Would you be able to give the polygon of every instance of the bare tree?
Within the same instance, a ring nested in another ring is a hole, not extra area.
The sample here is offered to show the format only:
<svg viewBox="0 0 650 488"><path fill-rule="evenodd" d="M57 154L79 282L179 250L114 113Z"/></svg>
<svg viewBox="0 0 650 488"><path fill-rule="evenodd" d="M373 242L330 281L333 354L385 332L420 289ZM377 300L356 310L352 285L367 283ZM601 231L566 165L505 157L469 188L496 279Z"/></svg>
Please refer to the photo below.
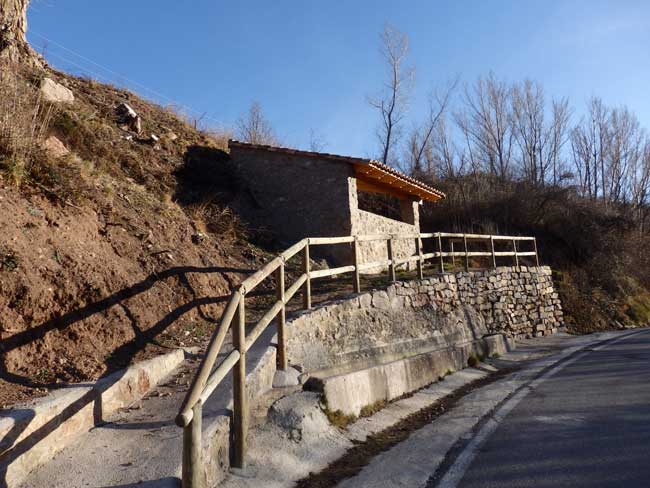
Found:
<svg viewBox="0 0 650 488"><path fill-rule="evenodd" d="M550 121L546 117L546 107L544 90L541 85L530 80L526 80L520 84L513 85L511 95L513 127L515 139L519 150L519 165L525 179L535 185L543 186L549 181L556 185L561 175L561 151L567 139L567 128L569 117L568 101L565 99L558 101L553 100Z"/></svg>
<svg viewBox="0 0 650 488"><path fill-rule="evenodd" d="M315 152L322 152L327 145L327 143L323 136L317 131L310 127L309 146L309 150Z"/></svg>
<svg viewBox="0 0 650 488"><path fill-rule="evenodd" d="M571 146L574 165L578 174L579 186L582 194L594 199L601 197L606 186L605 181L605 173L606 155L610 137L609 120L609 110L603 103L601 99L593 97L588 104L588 113L571 132Z"/></svg>
<svg viewBox="0 0 650 488"><path fill-rule="evenodd" d="M409 96L414 78L414 69L405 65L409 49L408 37L392 26L386 24L381 35L381 53L386 63L387 77L383 90L380 96L376 98L369 98L368 103L380 112L381 122L377 132L381 153L380 161L388 165L401 136L401 125L407 109Z"/></svg>
<svg viewBox="0 0 650 488"><path fill-rule="evenodd" d="M645 136L635 115L627 107L611 110L609 121L609 127L610 135L608 139L608 146L606 156L606 174L605 181L608 185L602 189L606 199L611 202L626 202L630 196L630 185L633 173L639 166L639 162L643 157Z"/></svg>
<svg viewBox="0 0 650 488"><path fill-rule="evenodd" d="M273 130L271 125L262 112L262 108L259 102L255 101L251 105L247 113L238 119L236 123L236 134L237 138L244 142L255 144L268 145L278 145L278 140Z"/></svg>
<svg viewBox="0 0 650 488"><path fill-rule="evenodd" d="M549 138L548 160L549 158L552 171L552 181L553 185L557 185L567 176L566 167L563 156L564 148L569 139L569 133L568 126L571 114L568 99L562 98L561 100L552 100L552 117Z"/></svg>
<svg viewBox="0 0 650 488"><path fill-rule="evenodd" d="M428 118L421 124L413 128L408 138L406 150L405 163L409 172L420 176L425 170L425 165L430 167L432 163L433 151L431 146L437 127L443 116L447 108L452 93L458 82L458 77L455 80L449 83L442 92L434 91L429 96Z"/></svg>
<svg viewBox="0 0 650 488"><path fill-rule="evenodd" d="M435 130L431 139L431 149L432 155L431 166L440 178L454 178L465 173L466 169L465 165L466 161L465 155L461 154L457 146L449 133L446 119L442 116L436 125Z"/></svg>
<svg viewBox="0 0 650 488"><path fill-rule="evenodd" d="M630 199L641 232L648 232L647 221L650 210L650 141L644 133L644 137L641 157L635 161L633 166L630 169Z"/></svg>
<svg viewBox="0 0 650 488"><path fill-rule="evenodd" d="M487 78L479 78L471 88L466 86L463 99L465 109L457 113L455 117L458 125L465 137L468 145L468 152L474 165L480 164L485 170L503 181L512 176L513 134L510 94L508 86L503 82L496 80L491 73Z"/></svg>

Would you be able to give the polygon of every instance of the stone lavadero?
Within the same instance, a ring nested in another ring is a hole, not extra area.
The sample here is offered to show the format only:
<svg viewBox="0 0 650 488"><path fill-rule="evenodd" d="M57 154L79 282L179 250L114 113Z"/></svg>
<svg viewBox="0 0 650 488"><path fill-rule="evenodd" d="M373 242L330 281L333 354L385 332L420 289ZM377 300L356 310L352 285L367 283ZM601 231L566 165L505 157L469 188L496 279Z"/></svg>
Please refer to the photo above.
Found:
<svg viewBox="0 0 650 488"><path fill-rule="evenodd" d="M502 334L509 338L519 338L551 334L563 325L563 315L559 297L553 286L550 268L521 266L432 276L421 281L397 282L385 289L362 293L351 299L341 300L301 314L290 321L287 344L290 362L301 365L309 372L349 370L400 359L434 350L457 347L493 334Z"/></svg>
<svg viewBox="0 0 650 488"><path fill-rule="evenodd" d="M243 143L236 141L229 141L230 155L239 178L246 190L234 206L252 228L266 229L282 244L290 245L305 237L357 236L382 234L387 235L414 235L419 233L419 203L421 199L438 200L445 195L422 183L372 160ZM399 200L399 220L360 209L358 192L385 193ZM339 245L312 247L313 255L326 258L333 266L352 265L352 247L349 243ZM381 240L359 243L359 263L364 264L387 260L387 241ZM409 257L415 253L415 239L395 239L393 246L394 257L398 259ZM380 266L365 270L371 272L381 270Z"/></svg>

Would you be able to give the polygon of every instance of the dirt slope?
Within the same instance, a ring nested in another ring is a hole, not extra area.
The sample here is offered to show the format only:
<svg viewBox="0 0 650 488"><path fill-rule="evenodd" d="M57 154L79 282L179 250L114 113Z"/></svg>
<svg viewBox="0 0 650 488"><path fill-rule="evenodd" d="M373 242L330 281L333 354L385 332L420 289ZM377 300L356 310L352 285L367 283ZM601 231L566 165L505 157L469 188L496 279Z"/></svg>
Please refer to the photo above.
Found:
<svg viewBox="0 0 650 488"><path fill-rule="evenodd" d="M34 150L35 159L17 171L6 151L0 151L0 409L58 384L93 379L137 359L162 352L168 346L201 344L210 332L233 283L238 283L241 273L257 266L263 253L246 242L245 233L226 206L237 187L228 170L227 156L219 148L219 141L195 129L170 111L145 101L128 92L52 71L15 70L13 79L1 78L0 83L17 83L47 117L41 137L33 143L39 148L47 137L55 135L71 153L58 157L47 151ZM45 75L70 88L76 97L73 105L48 104L39 99L38 85ZM121 124L115 108L125 101L141 116L143 130L139 135ZM2 112L11 111L11 104L0 102Z"/></svg>

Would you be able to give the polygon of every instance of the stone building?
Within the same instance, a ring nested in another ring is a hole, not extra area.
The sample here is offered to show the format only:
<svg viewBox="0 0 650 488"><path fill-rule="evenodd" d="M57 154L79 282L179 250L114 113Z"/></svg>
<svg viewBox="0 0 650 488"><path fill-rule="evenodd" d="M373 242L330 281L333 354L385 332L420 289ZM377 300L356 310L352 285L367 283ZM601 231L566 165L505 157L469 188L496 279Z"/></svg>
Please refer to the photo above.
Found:
<svg viewBox="0 0 650 488"><path fill-rule="evenodd" d="M246 197L238 202L237 210L252 227L267 229L280 243L289 245L305 237L320 237L381 234L414 234L419 232L419 205L423 200L436 201L445 197L443 193L388 166L374 160L246 143L230 140L229 145L231 159L244 188ZM360 208L360 202L365 194L379 194L393 200L395 211L390 217ZM360 260L362 264L387 259L387 243L380 241L360 244ZM325 247L321 256L327 258L331 265L338 266L351 264L350 244ZM397 259L415 254L415 240L402 240L395 243L394 252Z"/></svg>

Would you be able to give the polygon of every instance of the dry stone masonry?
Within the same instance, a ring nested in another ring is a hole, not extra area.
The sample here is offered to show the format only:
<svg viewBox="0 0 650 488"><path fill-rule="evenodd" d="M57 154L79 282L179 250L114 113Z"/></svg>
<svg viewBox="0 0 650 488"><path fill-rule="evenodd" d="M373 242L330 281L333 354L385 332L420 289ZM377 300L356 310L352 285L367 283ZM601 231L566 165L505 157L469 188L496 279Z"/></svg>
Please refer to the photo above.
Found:
<svg viewBox="0 0 650 488"><path fill-rule="evenodd" d="M478 273L461 273L450 283L453 297L458 299L457 303L464 303L477 309L485 321L489 331L493 333L502 333L512 338L537 337L557 332L557 328L564 324L560 298L553 285L550 267L522 267L518 270L514 268L498 268L490 272Z"/></svg>
<svg viewBox="0 0 650 488"><path fill-rule="evenodd" d="M331 303L296 317L290 322L287 346L292 363L302 365L309 371L347 370L397 360L431 351L467 347L495 334L502 334L509 338L539 336L554 333L564 323L559 297L553 287L550 267L502 267L490 270L438 275L419 281L397 282L386 289L363 293L352 298Z"/></svg>

